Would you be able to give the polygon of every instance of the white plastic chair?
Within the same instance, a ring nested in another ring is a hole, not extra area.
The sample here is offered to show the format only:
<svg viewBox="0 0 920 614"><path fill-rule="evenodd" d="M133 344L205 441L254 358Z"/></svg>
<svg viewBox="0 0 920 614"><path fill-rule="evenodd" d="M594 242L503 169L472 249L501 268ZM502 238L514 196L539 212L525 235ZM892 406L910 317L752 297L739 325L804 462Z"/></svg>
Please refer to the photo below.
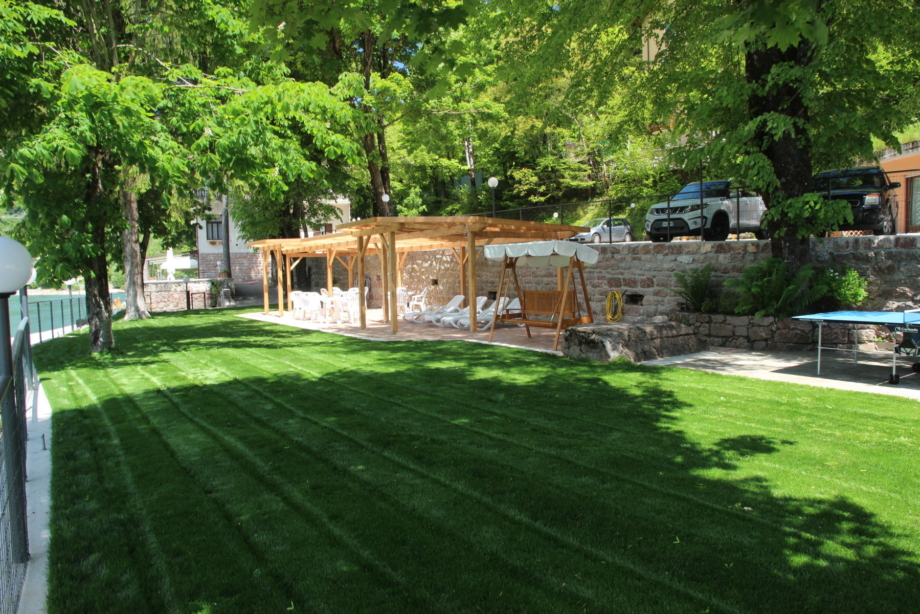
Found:
<svg viewBox="0 0 920 614"><path fill-rule="evenodd" d="M407 310L407 304L409 300L408 290L404 287L397 287L396 292L396 309L397 315L400 313L405 313Z"/></svg>
<svg viewBox="0 0 920 614"><path fill-rule="evenodd" d="M302 295L305 294L301 291L291 291L290 296L292 304L292 317L295 319L304 319L305 313L304 314Z"/></svg>
<svg viewBox="0 0 920 614"><path fill-rule="evenodd" d="M411 313L414 309L417 306L419 311L425 311L427 308L426 299L429 289L427 286L420 294L412 295L408 303L407 310Z"/></svg>
<svg viewBox="0 0 920 614"><path fill-rule="evenodd" d="M316 292L303 292L301 298L301 302L305 316L309 316L311 321L315 321L323 315L323 305L320 294Z"/></svg>
<svg viewBox="0 0 920 614"><path fill-rule="evenodd" d="M460 306L465 298L463 295L456 295L446 304L442 306L428 306L424 311L418 312L409 312L404 315L404 319L408 322L421 323L430 323L433 318L450 313L455 313L460 310Z"/></svg>
<svg viewBox="0 0 920 614"><path fill-rule="evenodd" d="M358 288L352 288L343 294L343 299L344 317L351 323L359 322L360 318L360 309L359 292Z"/></svg>

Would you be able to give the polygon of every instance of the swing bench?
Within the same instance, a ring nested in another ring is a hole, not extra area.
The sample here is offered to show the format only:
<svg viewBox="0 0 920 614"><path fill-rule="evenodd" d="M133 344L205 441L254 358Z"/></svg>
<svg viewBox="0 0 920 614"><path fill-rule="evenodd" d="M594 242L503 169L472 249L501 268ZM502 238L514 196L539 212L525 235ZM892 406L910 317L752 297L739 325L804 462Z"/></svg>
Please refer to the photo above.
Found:
<svg viewBox="0 0 920 614"><path fill-rule="evenodd" d="M575 325L593 322L583 270L584 264L592 264L597 261L598 252L589 247L565 241L546 241L540 242L485 246L485 256L489 259L501 259L503 263L497 295L497 301L507 295L506 286L513 283L521 304L520 312L495 312L489 340L492 340L497 322L523 325L529 338L531 336L530 327L536 327L556 329L553 350L557 351L561 330ZM557 266L557 290L522 290L517 274L518 263L524 266ZM579 293L573 274L576 270L579 276L584 313L578 298ZM567 268L564 283L560 271Z"/></svg>

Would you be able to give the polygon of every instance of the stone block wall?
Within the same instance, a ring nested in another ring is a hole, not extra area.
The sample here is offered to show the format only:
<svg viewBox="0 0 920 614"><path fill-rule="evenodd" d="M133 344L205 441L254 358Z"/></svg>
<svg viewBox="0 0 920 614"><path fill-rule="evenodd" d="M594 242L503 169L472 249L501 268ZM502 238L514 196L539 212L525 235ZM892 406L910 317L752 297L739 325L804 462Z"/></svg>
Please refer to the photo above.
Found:
<svg viewBox="0 0 920 614"><path fill-rule="evenodd" d="M195 280L188 283L187 288L184 282L146 282L145 287L145 297L149 312L162 312L185 311L190 302L191 309L203 309L211 306L211 297L210 293L211 285L210 280ZM190 295L186 294L186 287Z"/></svg>
<svg viewBox="0 0 920 614"><path fill-rule="evenodd" d="M849 264L859 271L868 281L869 301L860 309L871 310L898 310L909 304L920 306L920 234L903 234L883 237L868 236L825 239L823 244L812 238L812 251L815 262L822 264Z"/></svg>
<svg viewBox="0 0 920 614"><path fill-rule="evenodd" d="M261 252L231 253L232 263L232 272L234 280L243 281L262 280L262 265ZM199 257L199 275L203 278L217 278L220 270L225 269L223 254L219 253L201 253ZM222 263L219 267L218 260Z"/></svg>
<svg viewBox="0 0 920 614"><path fill-rule="evenodd" d="M603 318L606 296L612 290L619 290L627 298L623 313L629 318L647 318L670 315L678 311L683 300L675 291L674 272L686 272L713 263L712 287L720 287L729 277L738 277L745 268L771 257L770 241L743 240L726 242L678 241L667 243L641 242L595 246L601 254L598 263L584 268L592 309L596 319ZM871 236L812 239L813 260L820 264L850 264L868 279L869 301L861 308L869 310L896 309L912 303L920 306L920 235L897 235L880 237ZM409 253L403 271L403 284L414 294L429 286L430 303L442 303L459 292L459 269L456 257L449 249ZM537 268L520 267L518 272L522 287L528 289L556 289L556 272L553 267ZM477 292L481 295L497 289L500 270L500 262L487 260L479 256ZM367 274L372 278L372 293L379 302L381 286L379 260L370 256L366 261ZM438 287L431 287L431 279L438 279Z"/></svg>
<svg viewBox="0 0 920 614"><path fill-rule="evenodd" d="M698 338L710 347L726 347L762 351L807 351L816 349L818 325L811 322L783 318L721 315L680 312L671 315L674 321L685 324L694 329ZM829 323L824 326L822 333L822 346L853 349L855 334L853 324ZM891 336L886 327L861 326L858 333L859 349L870 350L877 349L876 339Z"/></svg>

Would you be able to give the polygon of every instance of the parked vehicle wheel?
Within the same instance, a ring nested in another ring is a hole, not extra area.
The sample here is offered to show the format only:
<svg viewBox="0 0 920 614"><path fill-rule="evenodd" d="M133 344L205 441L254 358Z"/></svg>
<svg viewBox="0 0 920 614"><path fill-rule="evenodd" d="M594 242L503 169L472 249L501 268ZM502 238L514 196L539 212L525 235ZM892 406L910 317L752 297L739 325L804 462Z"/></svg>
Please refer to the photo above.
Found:
<svg viewBox="0 0 920 614"><path fill-rule="evenodd" d="M881 228L873 233L876 235L890 235L895 234L895 225L896 223L890 207L887 207L883 214Z"/></svg>
<svg viewBox="0 0 920 614"><path fill-rule="evenodd" d="M727 240L730 230L730 225L727 216L723 215L717 215L713 218L709 231L704 230L704 239L710 241L723 241Z"/></svg>
<svg viewBox="0 0 920 614"><path fill-rule="evenodd" d="M624 235L624 242L633 242L634 238L632 234L628 232Z"/></svg>
<svg viewBox="0 0 920 614"><path fill-rule="evenodd" d="M754 231L754 235L756 239L761 240L766 240L770 238L769 231L762 228Z"/></svg>
<svg viewBox="0 0 920 614"><path fill-rule="evenodd" d="M594 244L598 244L601 242L601 238L599 234L595 233L596 234L593 234L591 238L591 242Z"/></svg>

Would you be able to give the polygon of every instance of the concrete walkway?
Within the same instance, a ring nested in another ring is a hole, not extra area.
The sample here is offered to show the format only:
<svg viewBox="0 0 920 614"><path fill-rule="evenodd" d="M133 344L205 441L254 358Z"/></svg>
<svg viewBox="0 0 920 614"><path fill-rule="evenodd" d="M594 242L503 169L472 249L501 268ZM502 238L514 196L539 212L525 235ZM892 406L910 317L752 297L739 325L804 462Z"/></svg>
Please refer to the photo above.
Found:
<svg viewBox="0 0 920 614"><path fill-rule="evenodd" d="M862 353L858 355L859 362L854 364L853 354L849 352L822 351L821 375L817 375L817 352L759 352L727 348L714 348L709 351L654 360L643 363L648 365L673 366L774 381L778 381L844 390L899 396L920 401L920 373L913 372L912 363L920 361L919 357L899 357L897 363L901 382L897 385L888 384L888 379L891 372L891 355Z"/></svg>
<svg viewBox="0 0 920 614"><path fill-rule="evenodd" d="M40 385L29 395L30 409L27 424L28 433L27 452L27 477L26 488L30 558L18 610L19 614L37 614L46 612L45 606L47 591L47 556L50 537L49 526L51 462L50 448L51 438L51 407Z"/></svg>

